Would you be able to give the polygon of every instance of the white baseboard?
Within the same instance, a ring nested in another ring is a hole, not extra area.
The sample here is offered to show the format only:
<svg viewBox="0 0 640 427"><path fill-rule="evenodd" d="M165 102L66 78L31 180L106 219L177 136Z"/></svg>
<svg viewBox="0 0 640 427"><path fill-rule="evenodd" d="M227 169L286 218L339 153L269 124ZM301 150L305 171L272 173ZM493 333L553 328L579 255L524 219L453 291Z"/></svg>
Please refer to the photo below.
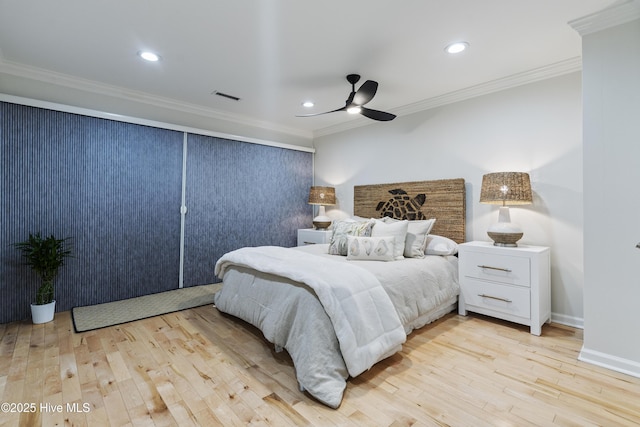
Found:
<svg viewBox="0 0 640 427"><path fill-rule="evenodd" d="M620 357L597 351L588 349L583 346L579 355L578 360L595 365L618 372L640 378L640 363L635 361L621 358ZM581 329L584 329L584 319L557 313L551 313L551 322Z"/></svg>
<svg viewBox="0 0 640 427"><path fill-rule="evenodd" d="M640 363L597 351L588 349L583 346L579 355L578 360L619 372L636 377L640 378Z"/></svg>
<svg viewBox="0 0 640 427"><path fill-rule="evenodd" d="M582 318L575 317L557 313L551 313L551 322L560 324L580 329L584 329L584 319Z"/></svg>

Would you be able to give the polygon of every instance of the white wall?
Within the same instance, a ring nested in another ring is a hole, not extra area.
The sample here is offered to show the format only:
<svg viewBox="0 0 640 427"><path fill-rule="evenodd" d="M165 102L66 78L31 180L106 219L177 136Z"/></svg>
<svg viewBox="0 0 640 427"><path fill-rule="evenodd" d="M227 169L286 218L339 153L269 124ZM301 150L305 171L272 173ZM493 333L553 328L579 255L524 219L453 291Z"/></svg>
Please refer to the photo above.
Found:
<svg viewBox="0 0 640 427"><path fill-rule="evenodd" d="M636 20L583 35L584 88L585 258L585 332L581 359L640 377L640 341L638 337L638 303L640 299L640 250L635 247L640 237L640 2L628 2L612 9L609 14L598 17L608 24L616 16L626 19L634 15ZM592 18L587 21L591 25L598 20Z"/></svg>
<svg viewBox="0 0 640 427"><path fill-rule="evenodd" d="M482 175L489 172L520 171L530 172L534 194L534 205L511 208L511 218L524 228L524 236L520 243L550 246L552 257L552 309L554 321L582 327L583 313L582 115L580 73L573 73L397 118L393 122L379 123L315 139L315 178L317 184L325 183L336 186L338 205L327 213L335 218L353 214L353 185L464 177L467 183L467 240L489 240L485 230L498 216L497 206L478 204Z"/></svg>

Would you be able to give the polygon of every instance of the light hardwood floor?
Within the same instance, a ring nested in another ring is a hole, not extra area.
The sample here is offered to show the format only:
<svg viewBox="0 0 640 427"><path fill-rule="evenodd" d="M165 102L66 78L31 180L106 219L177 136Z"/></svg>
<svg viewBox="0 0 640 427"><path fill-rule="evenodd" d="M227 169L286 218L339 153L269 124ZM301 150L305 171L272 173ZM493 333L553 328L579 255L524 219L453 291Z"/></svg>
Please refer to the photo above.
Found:
<svg viewBox="0 0 640 427"><path fill-rule="evenodd" d="M412 334L401 352L374 366L369 372L349 381L342 405L336 410L329 409L297 390L293 366L286 353L276 353L255 328L206 306L81 334L74 333L69 312L57 313L54 322L34 326L28 321L0 325L0 401L20 410L19 404L36 405L36 412L0 413L1 426L184 426L195 425L334 426L528 426L619 426L640 424L640 379L576 361L582 342L582 331L556 325L544 325L542 337L531 336L525 327L471 314L466 318L452 313Z"/></svg>

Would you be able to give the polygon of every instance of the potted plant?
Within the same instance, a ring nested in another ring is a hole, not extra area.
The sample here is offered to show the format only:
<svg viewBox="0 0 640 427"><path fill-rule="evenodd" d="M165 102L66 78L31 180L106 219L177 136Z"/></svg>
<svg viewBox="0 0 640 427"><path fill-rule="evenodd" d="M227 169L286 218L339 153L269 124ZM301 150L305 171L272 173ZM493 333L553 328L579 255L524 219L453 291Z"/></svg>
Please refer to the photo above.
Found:
<svg viewBox="0 0 640 427"><path fill-rule="evenodd" d="M36 301L31 306L33 323L44 323L53 320L55 310L54 287L54 281L58 273L59 268L64 265L65 259L71 256L71 251L67 246L66 242L69 238L61 239L57 239L54 235L44 238L38 233L34 234L30 234L28 240L14 244L21 251L27 265L40 277L41 283L36 293Z"/></svg>

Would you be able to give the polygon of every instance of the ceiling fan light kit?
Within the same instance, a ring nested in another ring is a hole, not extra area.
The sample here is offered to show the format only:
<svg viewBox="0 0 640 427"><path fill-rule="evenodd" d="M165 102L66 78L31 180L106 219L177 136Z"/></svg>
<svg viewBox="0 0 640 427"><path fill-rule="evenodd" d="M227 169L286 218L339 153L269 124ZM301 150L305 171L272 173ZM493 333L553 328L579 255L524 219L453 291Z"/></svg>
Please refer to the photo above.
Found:
<svg viewBox="0 0 640 427"><path fill-rule="evenodd" d="M360 79L360 75L356 74L349 74L346 78L352 87L351 93L345 103L344 107L321 113L310 114L297 116L298 117L311 117L341 111L345 111L351 114L360 114L375 121L389 121L394 119L396 115L386 112L370 109L363 106L371 101L376 93L378 85L377 82L370 80L365 81L356 92L355 85Z"/></svg>

